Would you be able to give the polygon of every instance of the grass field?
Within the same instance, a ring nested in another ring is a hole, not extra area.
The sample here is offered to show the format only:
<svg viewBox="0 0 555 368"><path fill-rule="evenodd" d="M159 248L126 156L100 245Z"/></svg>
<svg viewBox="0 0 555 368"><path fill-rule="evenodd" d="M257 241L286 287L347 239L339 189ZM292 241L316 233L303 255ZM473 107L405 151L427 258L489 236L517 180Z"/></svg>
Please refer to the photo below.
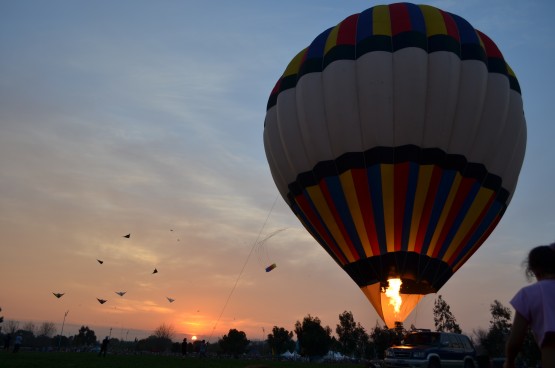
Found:
<svg viewBox="0 0 555 368"><path fill-rule="evenodd" d="M133 355L108 355L104 358L92 353L63 353L53 352L49 353L39 352L20 352L16 354L8 352L0 352L0 368L7 368L133 368L240 368L312 368L362 368L363 364L343 363L313 363L289 361L255 360L205 358L201 359L193 357L183 358L179 356Z"/></svg>

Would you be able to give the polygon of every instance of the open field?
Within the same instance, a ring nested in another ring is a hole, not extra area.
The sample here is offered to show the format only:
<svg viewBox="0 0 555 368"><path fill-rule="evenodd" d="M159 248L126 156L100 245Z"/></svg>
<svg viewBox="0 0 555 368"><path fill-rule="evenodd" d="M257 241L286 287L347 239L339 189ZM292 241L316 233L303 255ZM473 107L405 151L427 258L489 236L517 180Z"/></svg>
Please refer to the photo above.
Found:
<svg viewBox="0 0 555 368"><path fill-rule="evenodd" d="M313 363L289 361L257 360L207 358L202 359L191 357L183 358L179 356L135 355L108 355L104 358L92 353L58 353L24 352L16 353L0 352L0 367L5 368L159 368L248 368L309 368L313 367L326 368L362 368L363 364L343 363Z"/></svg>

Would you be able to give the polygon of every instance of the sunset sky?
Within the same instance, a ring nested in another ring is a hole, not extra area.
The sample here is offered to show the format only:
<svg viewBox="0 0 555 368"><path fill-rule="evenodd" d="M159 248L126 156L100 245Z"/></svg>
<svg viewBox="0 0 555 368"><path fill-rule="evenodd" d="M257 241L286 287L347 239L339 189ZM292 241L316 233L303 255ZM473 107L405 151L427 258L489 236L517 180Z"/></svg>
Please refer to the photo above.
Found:
<svg viewBox="0 0 555 368"><path fill-rule="evenodd" d="M128 337L145 337L162 323L174 326L177 335L215 340L233 328L245 331L249 339L261 339L276 325L293 331L295 322L310 314L335 330L339 314L347 310L369 331L380 318L357 286L308 234L279 195L271 177L261 138L268 95L292 57L324 30L351 15L383 2L346 0L212 1L2 0L0 6L0 305L5 320L55 322L59 333L64 313L68 311L64 335L75 335L80 325L92 326L100 337L112 326L115 338L132 329ZM555 126L553 122L555 46L554 1L474 0L419 1L459 15L495 41L516 74L521 87L528 129L527 153L516 192L502 220L483 247L439 290L465 333L489 326L491 303L496 299L506 306L516 291L527 283L521 264L531 246L555 242ZM433 329L432 308L436 295L428 295L404 323ZM267 274L265 267L276 262L277 268ZM66 293L59 300L51 293ZM95 298L108 299L101 306ZM115 291L127 291L121 298Z"/></svg>

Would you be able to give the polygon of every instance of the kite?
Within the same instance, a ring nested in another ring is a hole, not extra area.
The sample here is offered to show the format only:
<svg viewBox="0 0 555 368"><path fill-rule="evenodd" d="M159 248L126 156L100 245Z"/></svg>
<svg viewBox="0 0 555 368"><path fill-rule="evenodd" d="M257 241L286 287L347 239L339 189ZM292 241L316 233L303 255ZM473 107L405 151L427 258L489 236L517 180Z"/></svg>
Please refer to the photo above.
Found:
<svg viewBox="0 0 555 368"><path fill-rule="evenodd" d="M64 293L54 293L52 294L58 298L58 299L62 297L62 296L66 294Z"/></svg>
<svg viewBox="0 0 555 368"><path fill-rule="evenodd" d="M388 327L403 321L425 295L436 293L484 243L506 212L515 190L525 154L527 131L520 86L514 73L493 41L460 16L426 5L397 3L389 5L379 5L350 16L320 34L291 60L269 96L264 124L264 146L273 179L282 196L307 231L360 288ZM401 299L390 299L387 292L397 287ZM307 252L298 257L309 257Z"/></svg>
<svg viewBox="0 0 555 368"><path fill-rule="evenodd" d="M125 238L130 238L130 234L131 236L130 232L129 234L122 236Z"/></svg>
<svg viewBox="0 0 555 368"><path fill-rule="evenodd" d="M278 266L274 263L269 266L265 268L266 272L269 272L276 268Z"/></svg>
<svg viewBox="0 0 555 368"><path fill-rule="evenodd" d="M153 274L158 273L158 269L157 271L156 267L152 273Z"/></svg>
<svg viewBox="0 0 555 368"><path fill-rule="evenodd" d="M171 303L175 301L175 299L168 297L166 297L170 304Z"/></svg>
<svg viewBox="0 0 555 368"><path fill-rule="evenodd" d="M97 261L99 264L103 264L105 262L99 259L97 259Z"/></svg>
<svg viewBox="0 0 555 368"><path fill-rule="evenodd" d="M114 293L119 294L117 295L122 296L127 293L126 292L126 291L119 291Z"/></svg>
<svg viewBox="0 0 555 368"><path fill-rule="evenodd" d="M108 301L106 300L97 298L97 299L100 304L103 304Z"/></svg>

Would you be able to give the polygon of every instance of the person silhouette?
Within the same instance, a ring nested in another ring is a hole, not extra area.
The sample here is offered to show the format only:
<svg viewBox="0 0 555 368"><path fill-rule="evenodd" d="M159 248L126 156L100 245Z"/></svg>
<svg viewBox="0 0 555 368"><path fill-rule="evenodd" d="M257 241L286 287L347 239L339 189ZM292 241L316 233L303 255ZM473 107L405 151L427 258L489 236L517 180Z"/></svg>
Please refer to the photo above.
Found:
<svg viewBox="0 0 555 368"><path fill-rule="evenodd" d="M529 327L541 351L542 367L547 368L555 368L555 243L548 245L537 246L530 251L525 262L527 264L526 271L527 276L536 278L537 282L520 289L510 302L515 310L515 316L509 337L506 344L506 358L504 368L514 368L516 358L521 349Z"/></svg>
<svg viewBox="0 0 555 368"><path fill-rule="evenodd" d="M184 358L187 354L187 338L184 338L181 345L181 351Z"/></svg>
<svg viewBox="0 0 555 368"><path fill-rule="evenodd" d="M105 357L106 355L109 342L109 338L107 335L103 340L101 344L101 348L99 353L98 356L102 356Z"/></svg>

